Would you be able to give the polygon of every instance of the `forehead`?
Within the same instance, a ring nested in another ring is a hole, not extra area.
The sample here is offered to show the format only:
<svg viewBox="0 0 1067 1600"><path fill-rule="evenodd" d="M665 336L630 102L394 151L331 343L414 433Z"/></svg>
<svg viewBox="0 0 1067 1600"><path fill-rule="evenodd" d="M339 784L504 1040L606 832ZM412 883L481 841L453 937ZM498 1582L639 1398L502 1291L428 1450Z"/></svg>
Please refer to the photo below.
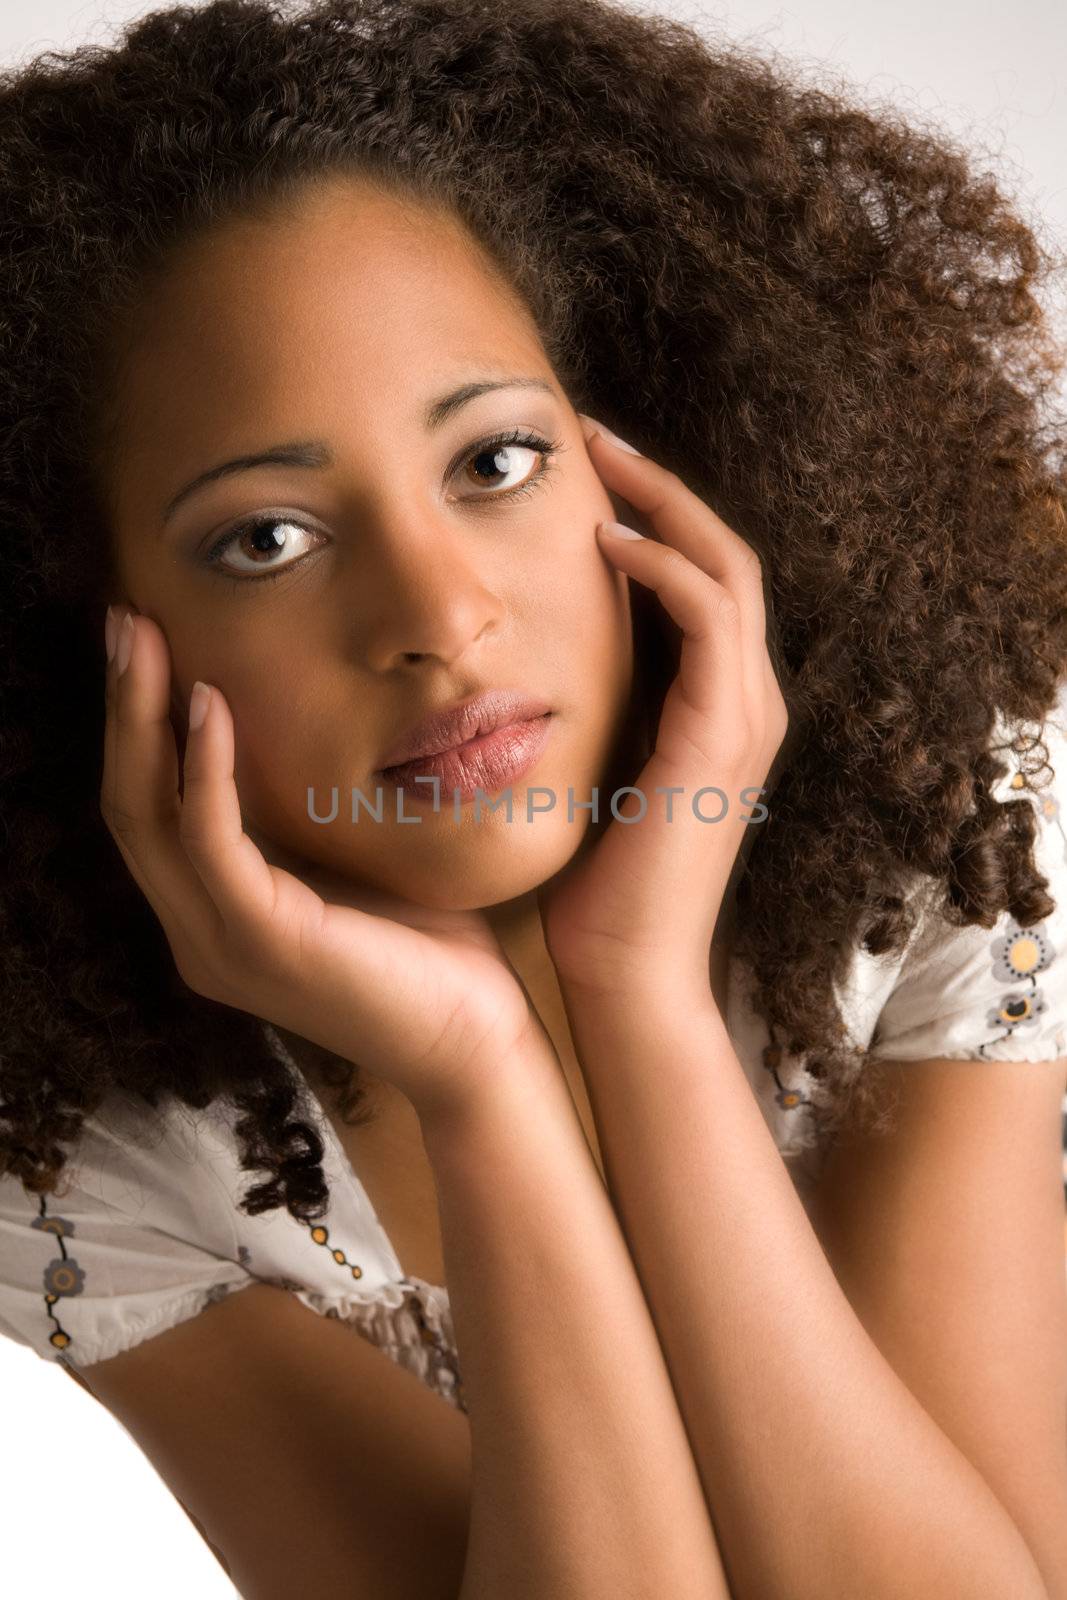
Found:
<svg viewBox="0 0 1067 1600"><path fill-rule="evenodd" d="M301 359L319 362L357 342L365 358L390 348L395 356L433 341L466 343L477 324L487 321L498 335L529 330L524 307L456 216L356 181L334 181L311 190L270 215L232 219L176 252L142 304L126 364L126 383L147 385L165 362L167 379L211 368L220 380L234 364L263 373Z"/></svg>
<svg viewBox="0 0 1067 1600"><path fill-rule="evenodd" d="M425 395L482 365L548 370L534 320L458 217L357 180L323 182L264 216L232 218L174 252L140 307L119 373L119 457L125 474L173 475L175 452L196 466L205 453L214 459L221 441L243 444L245 434L318 434L344 415L348 421L418 416Z"/></svg>

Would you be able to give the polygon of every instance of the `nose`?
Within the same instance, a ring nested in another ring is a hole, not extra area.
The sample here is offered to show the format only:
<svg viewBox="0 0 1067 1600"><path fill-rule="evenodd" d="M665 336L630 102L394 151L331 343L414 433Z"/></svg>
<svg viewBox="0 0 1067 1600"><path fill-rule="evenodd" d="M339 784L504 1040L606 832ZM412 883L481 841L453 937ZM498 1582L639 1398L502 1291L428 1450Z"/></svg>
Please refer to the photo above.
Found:
<svg viewBox="0 0 1067 1600"><path fill-rule="evenodd" d="M361 630L363 662L369 671L380 673L430 660L451 665L471 643L500 626L505 610L499 596L484 583L477 566L477 531L442 524L439 518L423 518L417 530L409 523L383 532L367 562L372 575L370 584L363 583L365 627Z"/></svg>

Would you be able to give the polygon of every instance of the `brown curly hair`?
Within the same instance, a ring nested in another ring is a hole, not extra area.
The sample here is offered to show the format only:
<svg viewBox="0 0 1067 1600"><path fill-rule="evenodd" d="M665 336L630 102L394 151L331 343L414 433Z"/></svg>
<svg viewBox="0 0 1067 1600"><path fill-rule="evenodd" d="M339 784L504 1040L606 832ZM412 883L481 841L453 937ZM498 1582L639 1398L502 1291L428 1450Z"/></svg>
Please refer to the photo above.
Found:
<svg viewBox="0 0 1067 1600"><path fill-rule="evenodd" d="M43 53L0 83L0 376L3 422L0 468L3 831L0 1167L36 1194L55 1186L85 1117L114 1089L198 1107L231 1095L244 1168L269 1173L240 1202L249 1215L282 1206L304 1222L322 1216L328 1196L307 1088L271 1048L258 1019L195 994L182 982L160 925L101 821L103 614L114 575L103 477L124 337L173 244L231 215L273 207L319 172L370 173L459 214L527 300L569 398L676 471L756 548L764 564L774 660L791 714L788 756L737 886L736 953L751 964L758 1007L789 1050L805 1050L825 1128L863 1093L862 1060L847 1050L832 991L858 941L873 953L901 950L913 924L908 884L927 878L950 920L991 926L1004 907L1025 926L1054 909L1033 857L1035 810L1025 797L997 804L990 788L1007 770L991 743L995 710L1041 727L1067 662L1064 443L1043 408L1064 363L1034 291L1061 260L964 152L885 108L865 109L846 85L804 84L797 72L680 23L583 0L333 0L301 6L264 0L216 0L157 11L127 27L116 45ZM347 1116L360 1106L359 1067L318 1052ZM669 637L649 622L643 647L649 683L670 681Z"/></svg>

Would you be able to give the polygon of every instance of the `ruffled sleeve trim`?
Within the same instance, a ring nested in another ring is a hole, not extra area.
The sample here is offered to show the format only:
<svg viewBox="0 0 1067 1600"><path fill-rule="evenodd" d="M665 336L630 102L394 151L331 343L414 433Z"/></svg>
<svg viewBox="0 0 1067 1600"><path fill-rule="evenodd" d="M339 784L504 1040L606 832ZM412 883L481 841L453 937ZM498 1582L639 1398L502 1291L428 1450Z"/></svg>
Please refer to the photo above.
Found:
<svg viewBox="0 0 1067 1600"><path fill-rule="evenodd" d="M447 1289L416 1277L408 1277L395 1282L389 1282L372 1291L347 1291L341 1295L328 1294L286 1284L301 1302L319 1314L344 1321L400 1365L411 1372L458 1409L466 1411L448 1293Z"/></svg>

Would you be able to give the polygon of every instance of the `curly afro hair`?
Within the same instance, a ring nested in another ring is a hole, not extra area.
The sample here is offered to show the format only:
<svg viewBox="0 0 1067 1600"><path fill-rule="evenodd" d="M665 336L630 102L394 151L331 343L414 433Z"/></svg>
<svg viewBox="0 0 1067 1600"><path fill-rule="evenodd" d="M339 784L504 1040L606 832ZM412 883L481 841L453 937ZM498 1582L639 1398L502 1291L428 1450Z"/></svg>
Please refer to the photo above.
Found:
<svg viewBox="0 0 1067 1600"><path fill-rule="evenodd" d="M990 789L1007 770L993 741L995 713L1033 725L1036 750L1067 659L1064 443L1043 406L1064 364L1035 290L1062 261L989 176L946 138L723 40L595 0L327 0L312 5L216 0L157 11L128 26L114 45L45 53L4 76L0 91L0 378L3 418L0 466L3 835L0 1167L38 1194L56 1185L84 1119L112 1090L199 1107L232 1096L244 1169L267 1174L240 1201L248 1215L283 1206L303 1222L323 1216L328 1196L307 1089L255 1017L197 995L181 979L157 918L127 869L100 815L104 606L111 597L112 555L101 467L115 426L114 383L129 318L177 243L235 213L269 210L318 173L371 174L458 214L525 297L568 396L678 473L757 549L764 566L775 663L790 710L789 756L736 888L736 954L748 962L772 1037L806 1056L824 1132L863 1101L863 1059L848 1049L833 993L857 942L873 954L902 950L916 914L908 885L927 879L950 921L991 926L1005 907L1025 926L1054 909L1034 860L1035 809L1025 796L999 804ZM344 1116L359 1111L359 1067L319 1052ZM647 634L669 682L669 635Z"/></svg>

